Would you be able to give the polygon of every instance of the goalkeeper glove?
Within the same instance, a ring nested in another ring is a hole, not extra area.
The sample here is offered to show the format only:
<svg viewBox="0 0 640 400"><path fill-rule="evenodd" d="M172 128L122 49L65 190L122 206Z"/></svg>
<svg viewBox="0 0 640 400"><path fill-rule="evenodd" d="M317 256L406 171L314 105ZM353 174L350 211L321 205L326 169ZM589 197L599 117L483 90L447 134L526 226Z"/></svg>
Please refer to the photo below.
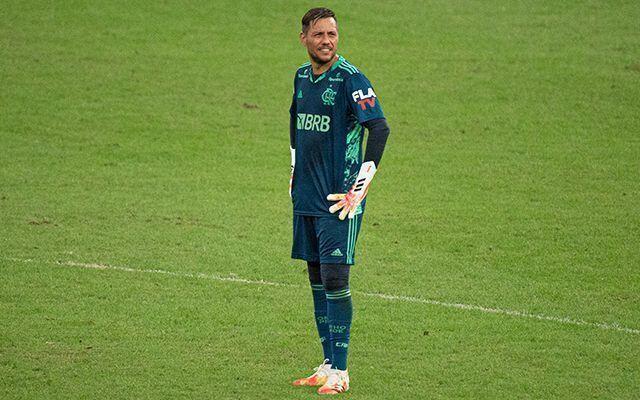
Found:
<svg viewBox="0 0 640 400"><path fill-rule="evenodd" d="M291 160L291 169L290 173L289 190L289 194L291 198L292 196L292 192L293 178L295 163L295 149L291 147L290 146Z"/></svg>
<svg viewBox="0 0 640 400"><path fill-rule="evenodd" d="M376 167L374 161L368 161L362 164L354 185L347 194L331 194L327 196L327 200L332 201L339 201L328 209L332 213L334 213L341 209L342 209L339 215L339 220L344 220L347 214L349 219L353 218L359 206L367 194L368 188L376 172Z"/></svg>

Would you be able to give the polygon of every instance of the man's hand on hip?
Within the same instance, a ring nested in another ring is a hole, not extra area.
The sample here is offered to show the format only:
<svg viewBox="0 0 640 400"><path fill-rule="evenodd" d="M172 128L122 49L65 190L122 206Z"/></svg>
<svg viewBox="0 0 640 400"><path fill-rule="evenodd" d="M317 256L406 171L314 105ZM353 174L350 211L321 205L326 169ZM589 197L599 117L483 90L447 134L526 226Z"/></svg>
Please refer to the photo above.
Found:
<svg viewBox="0 0 640 400"><path fill-rule="evenodd" d="M375 162L371 161L366 161L361 167L355 183L348 193L330 194L327 196L327 200L332 201L336 201L338 202L329 208L329 212L334 213L340 210L339 219L343 220L348 216L350 219L354 217L359 205L362 203L368 191L369 185L376 172Z"/></svg>

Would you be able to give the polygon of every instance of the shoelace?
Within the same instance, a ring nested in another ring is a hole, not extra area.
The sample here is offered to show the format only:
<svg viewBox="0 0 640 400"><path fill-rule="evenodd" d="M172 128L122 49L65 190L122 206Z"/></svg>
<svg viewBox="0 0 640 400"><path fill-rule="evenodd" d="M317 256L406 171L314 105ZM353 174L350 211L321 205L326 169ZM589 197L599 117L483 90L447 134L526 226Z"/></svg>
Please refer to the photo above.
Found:
<svg viewBox="0 0 640 400"><path fill-rule="evenodd" d="M329 359L324 359L321 365L317 367L314 368L315 373L314 374L319 372L324 369L324 368L327 364L329 361Z"/></svg>

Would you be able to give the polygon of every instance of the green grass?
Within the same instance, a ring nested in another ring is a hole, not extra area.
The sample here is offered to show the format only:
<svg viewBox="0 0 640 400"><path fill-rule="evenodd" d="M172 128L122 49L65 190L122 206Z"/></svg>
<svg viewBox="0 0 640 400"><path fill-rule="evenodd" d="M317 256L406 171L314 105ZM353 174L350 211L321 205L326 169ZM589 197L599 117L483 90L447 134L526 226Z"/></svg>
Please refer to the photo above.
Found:
<svg viewBox="0 0 640 400"><path fill-rule="evenodd" d="M306 57L297 41L298 21L311 2L58 2L25 1L0 4L0 398L309 398L313 391L289 387L290 381L320 362L303 264L289 259L291 212L288 196L288 109L293 71ZM640 334L363 296L361 292L377 292L508 309L640 329L640 280L638 276L640 224L640 39L638 2L540 2L410 1L405 2L327 3L338 13L341 37L340 52L372 79L393 131L369 200L351 283L356 308L350 362L353 399L434 398L634 398L640 390ZM172 271L175 275L61 267L56 260ZM254 285L184 277L189 272L286 283L294 287Z"/></svg>

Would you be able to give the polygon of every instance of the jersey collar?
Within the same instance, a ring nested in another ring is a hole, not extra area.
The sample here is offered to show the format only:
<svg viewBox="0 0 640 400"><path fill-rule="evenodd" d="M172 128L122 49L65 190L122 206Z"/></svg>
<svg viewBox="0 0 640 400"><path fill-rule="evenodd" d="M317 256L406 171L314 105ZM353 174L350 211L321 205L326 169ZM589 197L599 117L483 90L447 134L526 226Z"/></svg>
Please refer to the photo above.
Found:
<svg viewBox="0 0 640 400"><path fill-rule="evenodd" d="M308 73L310 82L312 83L316 83L320 81L325 78L327 74L332 72L333 71L344 61L344 57L340 55L338 55L338 60L332 65L330 69L326 71L322 74L314 81L313 75L313 71L312 66L309 66Z"/></svg>

